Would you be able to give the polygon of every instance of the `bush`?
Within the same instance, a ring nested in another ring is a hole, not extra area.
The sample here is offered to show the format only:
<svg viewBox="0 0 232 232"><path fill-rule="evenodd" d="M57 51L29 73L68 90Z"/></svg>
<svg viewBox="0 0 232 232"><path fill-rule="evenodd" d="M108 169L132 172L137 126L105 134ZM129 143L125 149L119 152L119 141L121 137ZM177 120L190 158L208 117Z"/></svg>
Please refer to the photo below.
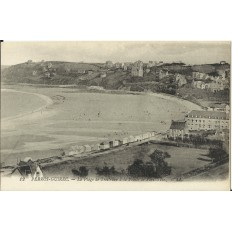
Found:
<svg viewBox="0 0 232 232"><path fill-rule="evenodd" d="M72 172L73 174L77 176L84 177L88 176L88 169L84 166L82 166L78 169L80 170L73 169Z"/></svg>
<svg viewBox="0 0 232 232"><path fill-rule="evenodd" d="M109 167L105 165L103 168L96 167L96 169L95 169L97 173L97 175L102 175L107 176L120 174L115 170L115 167L114 166L110 167Z"/></svg>

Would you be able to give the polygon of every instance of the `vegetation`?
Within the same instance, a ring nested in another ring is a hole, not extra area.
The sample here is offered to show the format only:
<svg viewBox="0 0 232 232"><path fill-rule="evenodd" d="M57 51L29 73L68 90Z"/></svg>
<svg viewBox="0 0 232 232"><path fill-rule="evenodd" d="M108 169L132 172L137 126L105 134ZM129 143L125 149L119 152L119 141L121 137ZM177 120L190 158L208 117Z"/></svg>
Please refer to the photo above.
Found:
<svg viewBox="0 0 232 232"><path fill-rule="evenodd" d="M72 171L73 175L81 177L85 177L88 176L88 169L84 166L82 166L78 169L80 170L72 169Z"/></svg>
<svg viewBox="0 0 232 232"><path fill-rule="evenodd" d="M213 162L217 162L230 157L229 156L223 149L214 149L210 148L209 151L208 157L210 157L211 158Z"/></svg>
<svg viewBox="0 0 232 232"><path fill-rule="evenodd" d="M106 166L106 163L105 166L102 168L96 167L96 169L95 169L97 173L97 175L104 176L108 176L120 174L115 170L115 167L114 166L110 167Z"/></svg>
<svg viewBox="0 0 232 232"><path fill-rule="evenodd" d="M127 171L128 169L128 175L130 176L137 177L156 178L160 178L164 176L172 174L171 173L171 168L165 160L165 159L170 157L170 156L167 152L159 151L161 150L156 150L150 155L151 161L152 162L148 162L144 163L142 160L138 159L135 160L132 165L129 165Z"/></svg>

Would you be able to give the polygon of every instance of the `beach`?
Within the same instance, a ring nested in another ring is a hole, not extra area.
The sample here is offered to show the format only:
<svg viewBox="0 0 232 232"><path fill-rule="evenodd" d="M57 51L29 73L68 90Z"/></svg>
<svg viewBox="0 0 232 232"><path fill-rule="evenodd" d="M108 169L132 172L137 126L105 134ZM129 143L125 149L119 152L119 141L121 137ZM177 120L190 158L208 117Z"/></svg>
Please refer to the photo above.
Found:
<svg viewBox="0 0 232 232"><path fill-rule="evenodd" d="M71 146L78 145L91 144L108 140L125 137L129 135L134 135L149 131L153 131L165 133L169 128L172 119L175 120L183 118L186 113L191 110L201 108L190 102L174 97L162 94L149 93L132 95L133 94L111 94L107 92L103 92L97 93L68 88L58 88L23 86L3 86L8 91L16 91L23 94L33 95L43 100L43 105L36 108L14 116L8 117L2 120L1 125L2 129L1 134L1 145L2 161L11 164L15 164L17 159L22 159L28 156L34 159L47 157L58 154L61 150L68 151Z"/></svg>

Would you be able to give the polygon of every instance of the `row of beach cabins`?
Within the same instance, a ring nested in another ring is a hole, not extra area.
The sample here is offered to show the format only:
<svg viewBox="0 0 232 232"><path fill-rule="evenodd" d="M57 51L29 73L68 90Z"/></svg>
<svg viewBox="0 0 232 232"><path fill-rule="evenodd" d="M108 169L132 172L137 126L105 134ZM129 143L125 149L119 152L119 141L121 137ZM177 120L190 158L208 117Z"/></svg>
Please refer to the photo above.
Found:
<svg viewBox="0 0 232 232"><path fill-rule="evenodd" d="M74 155L83 154L83 153L99 151L117 147L119 146L126 145L131 144L129 143L140 142L149 139L152 137L154 137L156 133L154 132L147 132L141 135L131 136L120 139L116 139L111 141L106 141L104 142L91 145L81 145L72 146L70 151L69 154L70 155Z"/></svg>

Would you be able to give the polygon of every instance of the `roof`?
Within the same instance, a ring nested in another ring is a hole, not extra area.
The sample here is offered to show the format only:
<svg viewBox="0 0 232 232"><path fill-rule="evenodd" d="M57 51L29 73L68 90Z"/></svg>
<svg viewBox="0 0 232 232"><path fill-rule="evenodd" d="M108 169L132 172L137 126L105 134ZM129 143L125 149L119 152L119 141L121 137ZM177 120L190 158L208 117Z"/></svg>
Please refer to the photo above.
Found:
<svg viewBox="0 0 232 232"><path fill-rule="evenodd" d="M229 116L226 112L214 111L202 111L194 110L187 114L187 117L203 118L220 119L228 119L229 117Z"/></svg>
<svg viewBox="0 0 232 232"><path fill-rule="evenodd" d="M185 123L187 122L183 121L172 121L170 128L170 129L174 129L183 130L185 129Z"/></svg>

